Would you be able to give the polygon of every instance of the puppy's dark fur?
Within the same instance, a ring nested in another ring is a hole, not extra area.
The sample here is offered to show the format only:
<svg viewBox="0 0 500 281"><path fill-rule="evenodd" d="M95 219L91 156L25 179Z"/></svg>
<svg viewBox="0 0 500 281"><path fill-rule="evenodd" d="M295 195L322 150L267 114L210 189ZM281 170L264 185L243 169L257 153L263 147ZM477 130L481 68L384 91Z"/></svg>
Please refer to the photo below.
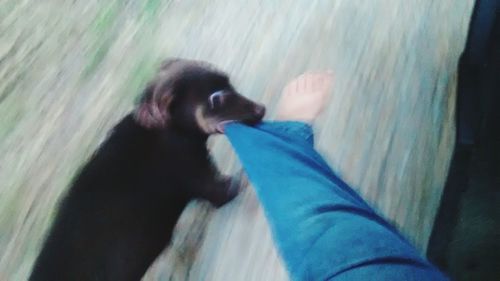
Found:
<svg viewBox="0 0 500 281"><path fill-rule="evenodd" d="M153 261L168 244L177 220L187 203L194 198L205 198L218 207L236 197L237 190L231 188L230 179L221 176L210 160L206 145L207 136L220 130L222 121L235 120L252 124L261 120L264 114L264 108L239 95L230 84L226 75L205 63L177 59L165 62L160 69L157 76L147 87L136 109L117 124L108 138L76 177L60 206L58 214L34 267L30 280L72 280L140 280Z"/></svg>

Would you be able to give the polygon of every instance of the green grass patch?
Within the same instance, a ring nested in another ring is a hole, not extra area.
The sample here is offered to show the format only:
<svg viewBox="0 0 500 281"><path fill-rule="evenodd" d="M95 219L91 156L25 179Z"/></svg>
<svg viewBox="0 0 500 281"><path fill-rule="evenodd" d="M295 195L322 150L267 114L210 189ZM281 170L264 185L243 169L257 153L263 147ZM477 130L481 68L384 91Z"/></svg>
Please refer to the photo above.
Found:
<svg viewBox="0 0 500 281"><path fill-rule="evenodd" d="M120 12L120 1L112 1L98 13L92 25L90 26L89 31L93 40L92 49L94 52L89 54L89 62L84 69L83 74L83 78L88 78L91 74L95 72L107 55L115 39L116 35L113 31L116 22Z"/></svg>
<svg viewBox="0 0 500 281"><path fill-rule="evenodd" d="M103 38L103 40L97 43L95 49L95 51L91 54L89 59L90 59L89 63L87 64L83 72L83 76L84 78L88 78L91 74L95 72L109 52L109 51L114 40L110 39L112 38L106 37L108 38Z"/></svg>
<svg viewBox="0 0 500 281"><path fill-rule="evenodd" d="M106 32L110 30L116 21L117 17L119 13L120 5L120 1L111 1L108 5L101 10L96 17L92 26L91 27L92 30L97 33Z"/></svg>
<svg viewBox="0 0 500 281"><path fill-rule="evenodd" d="M163 0L146 0L144 7L144 13L148 16L154 16L157 12L160 7Z"/></svg>
<svg viewBox="0 0 500 281"><path fill-rule="evenodd" d="M151 56L145 56L137 62L131 71L127 80L128 81L124 87L124 91L128 93L128 94L136 99L139 97L142 90L145 86L148 81L152 78L156 70L158 59L156 59Z"/></svg>

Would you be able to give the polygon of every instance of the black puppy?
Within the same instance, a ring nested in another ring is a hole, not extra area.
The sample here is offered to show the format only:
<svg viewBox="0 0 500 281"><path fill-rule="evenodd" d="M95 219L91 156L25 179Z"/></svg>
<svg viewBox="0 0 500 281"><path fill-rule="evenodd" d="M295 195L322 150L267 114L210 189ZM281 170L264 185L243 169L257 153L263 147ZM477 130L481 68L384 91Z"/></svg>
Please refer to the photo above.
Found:
<svg viewBox="0 0 500 281"><path fill-rule="evenodd" d="M229 121L239 121L251 124L259 122L264 114L265 108L239 95L231 85L227 76L210 65L201 62L176 59L164 62L156 77L147 87L137 108L116 125L111 134L77 176L61 204L58 214L36 263L30 279L34 281L75 280L140 280L148 268L170 241L172 232L179 216L189 201L194 198L204 198L219 207L237 195L237 188L231 188L231 180L220 175L210 159L206 146L208 136L222 131L222 125Z"/></svg>

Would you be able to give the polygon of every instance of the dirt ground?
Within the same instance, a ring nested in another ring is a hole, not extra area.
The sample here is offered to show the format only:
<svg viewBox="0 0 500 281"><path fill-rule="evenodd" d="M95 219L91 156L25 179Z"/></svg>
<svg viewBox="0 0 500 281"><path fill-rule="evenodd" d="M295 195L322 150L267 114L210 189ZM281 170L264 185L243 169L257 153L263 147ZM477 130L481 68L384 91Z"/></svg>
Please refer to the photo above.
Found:
<svg viewBox="0 0 500 281"><path fill-rule="evenodd" d="M213 62L229 73L234 83L242 93L267 105L271 116L281 89L287 80L306 70L333 69L336 79L333 96L325 114L316 127L318 148L337 172L407 236L421 251L425 250L445 179L453 146L456 66L465 41L468 22L474 1L432 0L338 0L334 1L312 0L252 1L194 0L0 0L0 280L26 280L54 214L55 207L76 171L105 137L111 126L131 108L135 99L162 59L169 57L195 58ZM287 275L273 245L266 220L250 187L230 205L215 211L200 201L190 205L181 219L173 245L152 267L145 280L288 280ZM218 164L225 173L235 172L239 165L224 137L211 139L211 147Z"/></svg>

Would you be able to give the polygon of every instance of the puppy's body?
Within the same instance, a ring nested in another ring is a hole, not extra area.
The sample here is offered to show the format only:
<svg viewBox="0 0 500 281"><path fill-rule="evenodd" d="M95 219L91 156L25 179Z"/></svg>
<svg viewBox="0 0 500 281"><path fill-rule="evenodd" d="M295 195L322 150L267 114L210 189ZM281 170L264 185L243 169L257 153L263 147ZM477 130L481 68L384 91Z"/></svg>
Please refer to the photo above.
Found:
<svg viewBox="0 0 500 281"><path fill-rule="evenodd" d="M151 100L143 101L139 108L146 106L147 113L130 114L123 119L80 172L61 204L58 214L36 263L30 280L139 280L157 256L169 243L174 226L187 203L194 198L205 198L218 207L237 196L237 188L231 188L231 180L221 177L210 159L206 146L208 132L193 128L199 116L188 116L187 112L201 109L201 99L194 104L193 97L189 98L186 92L183 99L179 98L176 110L168 109L171 121L160 127L149 127L144 124L158 124L158 116L151 117L154 112L150 111ZM192 67L202 73L194 72L195 82L211 73ZM222 122L227 118L238 119L231 115L218 120ZM253 113L254 120L262 118L263 112L256 117ZM148 89L144 95L152 95ZM153 121L140 118L154 118Z"/></svg>
<svg viewBox="0 0 500 281"><path fill-rule="evenodd" d="M197 197L209 199L216 205L221 205L237 193L226 193L223 185L224 181L219 182L220 190L216 190L218 177L209 160L209 156L203 139L193 139L172 129L164 130L148 130L138 125L130 114L118 124L109 138L83 169L63 202L44 250L40 255L34 274L35 280L73 280L139 280L156 257L165 247L169 241L174 226L183 209L190 199ZM203 185L210 186L212 197L204 193Z"/></svg>

